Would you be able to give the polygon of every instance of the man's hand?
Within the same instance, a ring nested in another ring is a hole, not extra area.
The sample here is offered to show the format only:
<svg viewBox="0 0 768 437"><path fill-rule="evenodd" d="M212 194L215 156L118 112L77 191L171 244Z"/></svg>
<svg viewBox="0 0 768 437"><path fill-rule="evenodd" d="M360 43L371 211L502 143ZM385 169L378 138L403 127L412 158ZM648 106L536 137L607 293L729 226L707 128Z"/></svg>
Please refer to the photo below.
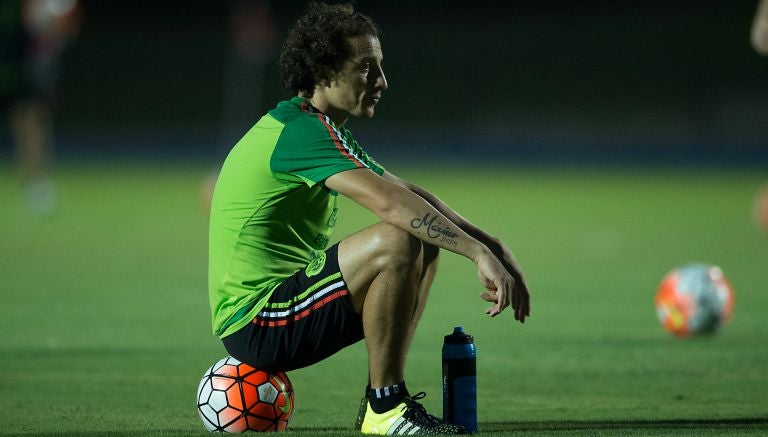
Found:
<svg viewBox="0 0 768 437"><path fill-rule="evenodd" d="M480 294L481 298L495 305L485 309L485 313L493 317L499 314L508 306L515 301L513 291L515 287L515 280L498 260L489 250L479 255L476 261L478 278L487 291Z"/></svg>
<svg viewBox="0 0 768 437"><path fill-rule="evenodd" d="M489 249L513 279L513 287L511 295L511 305L515 312L515 319L524 324L526 318L530 316L530 297L529 290L521 269L515 258L509 249L500 240L495 240L493 243L488 245ZM482 293L480 297L489 302L497 302L499 297L495 291L487 288L490 293Z"/></svg>

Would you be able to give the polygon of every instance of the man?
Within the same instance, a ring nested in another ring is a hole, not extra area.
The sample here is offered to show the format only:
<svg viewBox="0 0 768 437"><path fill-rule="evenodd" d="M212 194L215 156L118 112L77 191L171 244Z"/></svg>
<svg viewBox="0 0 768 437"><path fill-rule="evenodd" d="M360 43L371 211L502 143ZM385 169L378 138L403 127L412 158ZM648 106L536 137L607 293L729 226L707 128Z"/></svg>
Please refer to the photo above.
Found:
<svg viewBox="0 0 768 437"><path fill-rule="evenodd" d="M755 13L751 30L751 42L754 49L759 53L763 55L768 55L768 0L760 0Z"/></svg>
<svg viewBox="0 0 768 437"><path fill-rule="evenodd" d="M56 210L56 192L49 174L53 148L53 110L61 55L78 32L80 21L80 6L76 0L22 0L0 2L0 117L7 119L23 184L27 210L33 215L50 215Z"/></svg>
<svg viewBox="0 0 768 437"><path fill-rule="evenodd" d="M387 84L383 69L379 30L372 20L347 5L312 4L289 33L280 57L285 87L297 96L276 105L236 144L223 165L214 192L211 211L209 287L214 329L232 356L259 369L287 371L315 363L364 338L368 351L369 369L368 399L361 430L371 434L463 434L463 427L444 423L430 414L417 401L423 394L411 396L403 380L405 359L436 271L439 248L447 249L473 260L485 291L480 296L492 304L484 312L494 318L511 304L515 318L522 323L529 314L529 293L519 266L505 245L468 222L428 192L389 173L364 152L344 125L350 117L371 118ZM377 215L383 221L358 232L325 249L337 217L336 194L345 195Z"/></svg>

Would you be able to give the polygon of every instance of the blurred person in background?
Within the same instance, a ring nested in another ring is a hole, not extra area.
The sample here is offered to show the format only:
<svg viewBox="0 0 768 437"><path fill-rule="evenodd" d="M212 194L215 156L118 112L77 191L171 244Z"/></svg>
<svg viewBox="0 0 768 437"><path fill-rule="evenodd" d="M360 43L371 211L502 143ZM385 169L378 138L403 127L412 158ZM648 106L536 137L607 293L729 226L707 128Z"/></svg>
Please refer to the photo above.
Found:
<svg viewBox="0 0 768 437"><path fill-rule="evenodd" d="M260 115L264 109L264 80L266 65L272 50L275 32L268 1L250 0L229 0L228 31L229 43L227 56L224 68L220 127L219 154L223 160L230 148L232 143L242 136L245 131L251 127L252 121ZM216 168L202 182L200 189L200 201L203 212L207 215L210 210L211 198L221 162L218 162Z"/></svg>
<svg viewBox="0 0 768 437"><path fill-rule="evenodd" d="M753 21L751 32L751 42L753 47L759 54L768 56L768 0L760 0ZM753 211L756 222L759 228L764 231L768 231L768 184L759 190L755 198Z"/></svg>
<svg viewBox="0 0 768 437"><path fill-rule="evenodd" d="M52 118L61 54L79 30L81 14L77 0L24 0L20 1L2 0L0 4L0 84L0 110L5 120L15 149L15 159L19 169L28 213L35 215L45 215L53 213L57 206L56 192L50 174L50 165L54 144Z"/></svg>
<svg viewBox="0 0 768 437"><path fill-rule="evenodd" d="M355 11L351 5L311 4L289 33L279 57L285 87L293 96L266 113L232 148L220 171L212 199L209 240L209 295L213 329L231 356L260 370L285 372L312 365L363 339L368 351L369 382L359 414L360 430L369 434L452 434L466 432L462 426L447 423L428 413L419 401L425 393L411 395L404 382L405 361L434 278L440 249L446 249L472 260L484 290L479 297L490 304L484 313L493 318L511 306L514 318L522 323L529 314L529 292L518 263L505 244L466 220L429 192L388 172L365 152L345 125L350 118L372 119L377 103L388 86L383 70L379 27L368 17ZM337 194L344 195L374 213L382 221L352 234L328 248L338 212Z"/></svg>
<svg viewBox="0 0 768 437"><path fill-rule="evenodd" d="M754 17L751 32L751 42L754 49L759 53L763 55L768 55L768 0L760 0Z"/></svg>

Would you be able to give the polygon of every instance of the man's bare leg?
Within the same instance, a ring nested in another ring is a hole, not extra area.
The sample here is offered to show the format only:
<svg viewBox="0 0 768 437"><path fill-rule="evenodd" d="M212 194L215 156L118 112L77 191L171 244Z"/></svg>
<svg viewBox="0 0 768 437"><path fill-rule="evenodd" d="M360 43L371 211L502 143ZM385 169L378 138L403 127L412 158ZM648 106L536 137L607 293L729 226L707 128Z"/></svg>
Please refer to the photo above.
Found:
<svg viewBox="0 0 768 437"><path fill-rule="evenodd" d="M428 413L418 401L424 393L410 397L404 383L404 365L417 325L425 307L429 289L436 273L439 248L423 243L406 232L389 224L379 223L344 239L339 246L339 265L348 287L355 308L362 316L369 361L370 391L361 403L356 427L366 434L462 434L466 431L462 426L445 423Z"/></svg>
<svg viewBox="0 0 768 437"><path fill-rule="evenodd" d="M379 223L346 238L339 244L339 264L349 289L355 310L362 315L369 360L370 382L373 387L386 387L402 382L406 355L419 317L423 308L423 299L419 299L423 274L423 262L422 243L407 233L391 225Z"/></svg>
<svg viewBox="0 0 768 437"><path fill-rule="evenodd" d="M16 149L16 157L23 181L28 209L35 215L52 213L56 207L56 200L55 191L48 174L48 166L51 152L50 125L51 116L50 110L45 103L34 99L29 99L18 103L12 108L10 119L10 126Z"/></svg>

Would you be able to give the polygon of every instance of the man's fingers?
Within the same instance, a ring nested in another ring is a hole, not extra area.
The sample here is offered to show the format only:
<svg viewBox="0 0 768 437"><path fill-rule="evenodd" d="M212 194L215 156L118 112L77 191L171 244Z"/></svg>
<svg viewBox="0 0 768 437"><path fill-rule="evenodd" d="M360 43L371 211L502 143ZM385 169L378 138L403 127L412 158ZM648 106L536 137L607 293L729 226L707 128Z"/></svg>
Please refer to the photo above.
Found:
<svg viewBox="0 0 768 437"><path fill-rule="evenodd" d="M519 310L520 314L520 322L524 324L525 318L530 317L530 297L529 292L525 284L521 284L522 286L517 291L519 294L520 306Z"/></svg>
<svg viewBox="0 0 768 437"><path fill-rule="evenodd" d="M488 302L494 302L494 303L498 301L498 299L496 295L485 292L480 292L480 297L484 300Z"/></svg>
<svg viewBox="0 0 768 437"><path fill-rule="evenodd" d="M514 319L524 324L526 318L530 316L530 299L527 288L523 282L518 281L513 285L506 288L507 292L504 292L505 288L500 285L496 285L500 291L491 290L488 292L483 292L479 293L480 297L487 302L494 303L494 305L485 309L485 314L494 317L503 311L506 307L511 305L514 311Z"/></svg>
<svg viewBox="0 0 768 437"><path fill-rule="evenodd" d="M518 285L513 291L513 307L515 311L515 319L523 323L525 319L525 292L526 292L524 283L518 283Z"/></svg>
<svg viewBox="0 0 768 437"><path fill-rule="evenodd" d="M487 302L498 303L498 294L493 292L489 293L485 292L481 292L480 297ZM489 315L493 317L498 314L497 305L495 305L485 309L485 314Z"/></svg>
<svg viewBox="0 0 768 437"><path fill-rule="evenodd" d="M518 294L518 287L514 287L512 290L511 305L514 310L515 314L515 319L519 321L519 312L521 304L520 300L520 296Z"/></svg>
<svg viewBox="0 0 768 437"><path fill-rule="evenodd" d="M498 291L497 296L498 299L495 308L495 312L491 315L492 317L502 312L510 303L510 298L509 294L511 291L511 283L503 283L500 279L495 282Z"/></svg>

